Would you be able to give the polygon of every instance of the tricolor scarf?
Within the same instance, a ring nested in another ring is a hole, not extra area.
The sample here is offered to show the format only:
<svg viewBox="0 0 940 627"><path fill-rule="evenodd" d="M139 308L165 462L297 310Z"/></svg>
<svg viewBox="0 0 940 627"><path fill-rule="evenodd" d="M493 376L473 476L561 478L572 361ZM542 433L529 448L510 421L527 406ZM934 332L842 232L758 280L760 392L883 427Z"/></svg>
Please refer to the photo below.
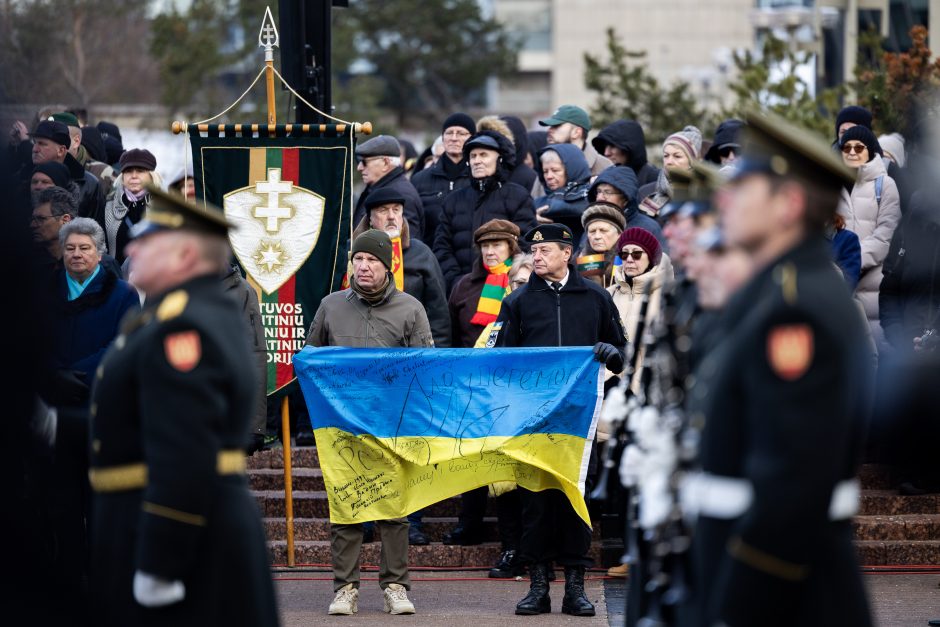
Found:
<svg viewBox="0 0 940 627"><path fill-rule="evenodd" d="M496 320L500 310L502 300L508 292L508 273L512 265L512 256L505 261L493 267L484 266L488 273L477 306L477 310L470 322L477 325L484 326Z"/></svg>

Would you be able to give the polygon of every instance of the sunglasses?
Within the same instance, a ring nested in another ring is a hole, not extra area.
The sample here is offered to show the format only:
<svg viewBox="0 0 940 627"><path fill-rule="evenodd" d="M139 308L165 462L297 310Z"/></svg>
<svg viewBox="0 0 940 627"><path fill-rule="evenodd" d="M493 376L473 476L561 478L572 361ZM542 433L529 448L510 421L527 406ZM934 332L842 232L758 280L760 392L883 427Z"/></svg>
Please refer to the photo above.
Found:
<svg viewBox="0 0 940 627"><path fill-rule="evenodd" d="M636 261L640 260L645 253L644 251L640 250L636 251L621 251L621 258L625 259L629 257Z"/></svg>
<svg viewBox="0 0 940 627"><path fill-rule="evenodd" d="M728 146L721 148L718 152L720 157L728 157L739 149L738 146L732 146Z"/></svg>
<svg viewBox="0 0 940 627"><path fill-rule="evenodd" d="M862 144L858 144L850 145L846 144L841 147L841 151L846 154L849 154L854 151L855 154L860 155L863 151L868 150L866 146Z"/></svg>

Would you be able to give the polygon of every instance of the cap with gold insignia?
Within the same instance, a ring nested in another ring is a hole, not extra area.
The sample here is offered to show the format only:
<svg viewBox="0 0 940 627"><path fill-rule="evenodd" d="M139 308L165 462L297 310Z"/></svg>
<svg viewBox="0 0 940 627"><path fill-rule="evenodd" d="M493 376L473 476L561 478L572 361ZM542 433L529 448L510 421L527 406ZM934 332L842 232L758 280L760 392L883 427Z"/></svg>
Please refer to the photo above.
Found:
<svg viewBox="0 0 940 627"><path fill-rule="evenodd" d="M693 161L691 169L669 169L668 175L673 187L673 194L669 203L660 210L659 218L660 222L668 221L671 217L676 216L694 217L708 213L713 210L711 199L713 194L725 181L725 177L718 168L708 162L698 161Z"/></svg>
<svg viewBox="0 0 940 627"><path fill-rule="evenodd" d="M531 230L526 233L525 239L529 244L546 243L553 242L571 245L574 246L573 236L571 231L568 227L561 224L552 223L539 226Z"/></svg>
<svg viewBox="0 0 940 627"><path fill-rule="evenodd" d="M745 114L746 127L742 129L742 154L734 163L734 173L730 176L733 181L751 174L762 174L812 182L825 188L836 188L845 183L853 183L856 179L852 172L822 139L774 114L749 109Z"/></svg>
<svg viewBox="0 0 940 627"><path fill-rule="evenodd" d="M178 194L168 193L153 185L148 185L147 189L150 194L150 203L141 221L131 228L130 234L134 239L155 232L165 230L184 230L216 235L226 236L229 230L237 227L226 219L222 210L210 204L200 205L188 201Z"/></svg>

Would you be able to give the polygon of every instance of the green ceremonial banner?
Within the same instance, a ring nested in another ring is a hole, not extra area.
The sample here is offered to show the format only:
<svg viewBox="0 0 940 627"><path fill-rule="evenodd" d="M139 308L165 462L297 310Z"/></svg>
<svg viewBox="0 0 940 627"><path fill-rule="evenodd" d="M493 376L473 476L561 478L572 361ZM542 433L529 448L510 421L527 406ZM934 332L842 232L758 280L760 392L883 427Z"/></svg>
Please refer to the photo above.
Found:
<svg viewBox="0 0 940 627"><path fill-rule="evenodd" d="M292 356L303 348L306 333L322 298L339 287L346 268L346 252L352 210L350 195L352 182L354 138L348 125L323 125L310 125L310 132L285 134L280 126L273 136L244 136L236 130L249 129L249 125L224 126L224 136L215 128L201 135L193 125L189 129L194 158L194 177L198 198L223 208L228 219L238 227L229 234L233 250L247 278L258 293L267 348L269 396L295 381Z"/></svg>

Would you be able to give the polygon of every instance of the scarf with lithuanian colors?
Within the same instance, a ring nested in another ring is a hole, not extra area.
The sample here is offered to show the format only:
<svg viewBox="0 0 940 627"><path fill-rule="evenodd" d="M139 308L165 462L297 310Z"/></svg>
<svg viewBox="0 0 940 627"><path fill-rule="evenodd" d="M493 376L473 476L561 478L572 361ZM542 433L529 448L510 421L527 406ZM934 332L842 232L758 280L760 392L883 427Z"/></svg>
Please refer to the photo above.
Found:
<svg viewBox="0 0 940 627"><path fill-rule="evenodd" d="M485 267L488 273L480 298L477 305L477 310L470 322L478 325L485 326L491 322L495 322L499 313L502 301L508 291L508 273L512 265L512 257L494 267Z"/></svg>

